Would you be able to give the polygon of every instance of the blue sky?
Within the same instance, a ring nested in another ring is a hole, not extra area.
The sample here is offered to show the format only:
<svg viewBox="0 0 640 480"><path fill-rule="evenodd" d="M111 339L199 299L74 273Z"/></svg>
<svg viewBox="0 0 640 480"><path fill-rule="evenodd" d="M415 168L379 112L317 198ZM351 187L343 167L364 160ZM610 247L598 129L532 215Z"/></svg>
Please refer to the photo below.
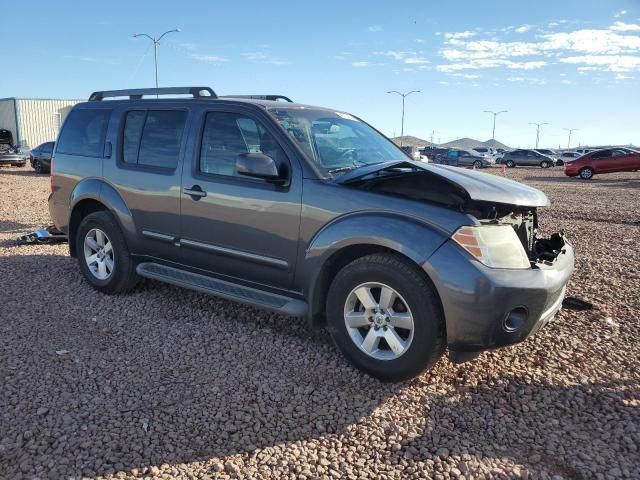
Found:
<svg viewBox="0 0 640 480"><path fill-rule="evenodd" d="M385 93L389 90L422 90L408 98L404 133L429 139L435 129L434 140L448 141L458 137L491 138L491 117L482 110L509 110L498 118L496 138L511 146L529 147L535 140L535 127L528 122L549 122L541 130L541 147L567 146L567 128L577 128L571 143L640 143L640 1L448 1L367 1L277 2L249 1L151 2L43 2L13 2L10 17L18 21L4 21L0 36L4 53L4 75L0 76L0 97L86 98L92 90L153 86L154 79L152 42L131 36L136 32L156 34L178 26L183 31L164 38L159 50L160 86L208 85L221 94L246 93L283 93L301 102L332 107L359 115L388 135L400 134L401 98Z"/></svg>

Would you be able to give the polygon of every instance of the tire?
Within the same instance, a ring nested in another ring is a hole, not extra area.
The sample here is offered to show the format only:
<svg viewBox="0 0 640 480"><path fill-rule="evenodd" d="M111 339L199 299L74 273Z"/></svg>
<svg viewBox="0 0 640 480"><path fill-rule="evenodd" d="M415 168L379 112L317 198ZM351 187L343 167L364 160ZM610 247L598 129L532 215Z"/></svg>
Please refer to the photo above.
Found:
<svg viewBox="0 0 640 480"><path fill-rule="evenodd" d="M109 212L99 211L87 215L81 222L78 228L76 236L77 255L80 268L85 278L93 288L103 293L110 294L124 293L133 289L140 279L135 270L135 264L131 258L126 242L118 224ZM98 240L97 231L101 231L105 238L102 243L105 247L110 243L110 251L103 250L106 277L100 278L101 268L94 262L90 268L87 258L88 255L97 251L84 243L88 235L91 239ZM111 259L111 269L109 272L108 259Z"/></svg>
<svg viewBox="0 0 640 480"><path fill-rule="evenodd" d="M509 168L514 168L516 165L514 161L510 160L509 159L506 163L506 166Z"/></svg>
<svg viewBox="0 0 640 480"><path fill-rule="evenodd" d="M355 260L340 270L330 286L327 298L327 326L334 342L349 362L362 371L381 380L394 382L408 379L431 367L441 356L445 347L444 318L439 298L432 283L409 261L394 254L373 254ZM388 302L380 301L381 291L372 286L382 286L396 294L395 300L390 303L391 309L376 313L359 302L360 295L355 294L355 290L368 289L371 295L370 300L382 305ZM367 354L364 349L371 332L372 337L381 336L377 341L377 347ZM396 326L383 326L385 313L392 319L405 319L402 324L390 319ZM357 316L351 322L363 326L347 328L346 313ZM399 351L393 351L386 338L399 338L402 342L393 342ZM407 322L410 317L411 330L399 327ZM355 304L351 303L355 295Z"/></svg>
<svg viewBox="0 0 640 480"><path fill-rule="evenodd" d="M39 173L43 173L43 170L41 162L35 159L33 167L36 173L41 174Z"/></svg>
<svg viewBox="0 0 640 480"><path fill-rule="evenodd" d="M553 165L548 161L544 160L540 163L540 167L544 169L549 168Z"/></svg>
<svg viewBox="0 0 640 480"><path fill-rule="evenodd" d="M580 178L586 180L591 180L594 174L594 172L592 168L588 167L583 167L585 168L580 169L579 174Z"/></svg>
<svg viewBox="0 0 640 480"><path fill-rule="evenodd" d="M476 168L482 168L483 165L481 161L479 160L477 160L473 162L473 167Z"/></svg>

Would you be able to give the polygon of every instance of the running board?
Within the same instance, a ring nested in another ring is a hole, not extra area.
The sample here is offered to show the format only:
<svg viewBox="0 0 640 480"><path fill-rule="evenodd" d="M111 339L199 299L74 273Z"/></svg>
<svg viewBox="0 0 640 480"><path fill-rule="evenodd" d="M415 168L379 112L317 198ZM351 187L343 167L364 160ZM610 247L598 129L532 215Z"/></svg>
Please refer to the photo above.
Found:
<svg viewBox="0 0 640 480"><path fill-rule="evenodd" d="M199 274L151 262L139 263L136 269L137 273L143 277L160 281L188 289L194 290L261 308L296 317L305 317L308 312L308 304L302 300L292 298L241 285Z"/></svg>

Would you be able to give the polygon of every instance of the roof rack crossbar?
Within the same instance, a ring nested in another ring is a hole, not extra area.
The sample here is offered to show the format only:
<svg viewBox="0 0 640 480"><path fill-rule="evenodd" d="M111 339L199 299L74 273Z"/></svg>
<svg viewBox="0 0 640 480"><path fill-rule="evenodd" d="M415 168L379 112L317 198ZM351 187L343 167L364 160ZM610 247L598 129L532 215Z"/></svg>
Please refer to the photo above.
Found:
<svg viewBox="0 0 640 480"><path fill-rule="evenodd" d="M89 97L89 101L101 101L106 98L119 97L128 97L132 100L140 99L144 96L159 95L166 95L189 94L196 98L218 98L215 92L209 87L166 87L162 88L152 88L100 91L93 92Z"/></svg>
<svg viewBox="0 0 640 480"><path fill-rule="evenodd" d="M283 95L275 94L269 94L265 95L224 95L219 98L239 98L244 99L267 100L276 101L279 100L283 100L290 103L295 103L288 97Z"/></svg>

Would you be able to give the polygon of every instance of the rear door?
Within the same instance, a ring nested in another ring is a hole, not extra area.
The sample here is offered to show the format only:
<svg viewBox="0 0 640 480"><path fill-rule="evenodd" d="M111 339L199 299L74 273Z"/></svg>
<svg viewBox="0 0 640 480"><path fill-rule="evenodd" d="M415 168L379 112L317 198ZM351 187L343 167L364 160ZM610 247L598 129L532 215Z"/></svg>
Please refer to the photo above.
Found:
<svg viewBox="0 0 640 480"><path fill-rule="evenodd" d="M110 161L105 163L105 175L123 198L133 217L135 232L130 232L132 252L176 262L180 260L177 244L180 225L180 176L186 141L186 132L190 111L178 106L157 104L152 107L145 105L132 105L117 112L118 118L114 128L110 133L110 139L117 147Z"/></svg>
<svg viewBox="0 0 640 480"><path fill-rule="evenodd" d="M612 171L619 172L629 171L633 170L633 166L634 159L630 151L622 149L612 149L611 164Z"/></svg>
<svg viewBox="0 0 640 480"><path fill-rule="evenodd" d="M298 246L302 188L302 173L300 165L288 147L283 133L276 128L267 113L244 106L221 104L204 109L199 117L197 131L199 136L195 143L194 154L184 169L182 180L182 200L181 247L184 263L188 266L238 280L287 290L292 282ZM236 162L239 156L248 153L264 153L275 160L286 183L281 185L239 175L236 170ZM193 196L194 191L202 192Z"/></svg>
<svg viewBox="0 0 640 480"><path fill-rule="evenodd" d="M597 151L590 155L589 159L590 159L589 163L596 173L609 173L615 171L613 168L614 164L612 161L612 150L603 150L601 151Z"/></svg>

